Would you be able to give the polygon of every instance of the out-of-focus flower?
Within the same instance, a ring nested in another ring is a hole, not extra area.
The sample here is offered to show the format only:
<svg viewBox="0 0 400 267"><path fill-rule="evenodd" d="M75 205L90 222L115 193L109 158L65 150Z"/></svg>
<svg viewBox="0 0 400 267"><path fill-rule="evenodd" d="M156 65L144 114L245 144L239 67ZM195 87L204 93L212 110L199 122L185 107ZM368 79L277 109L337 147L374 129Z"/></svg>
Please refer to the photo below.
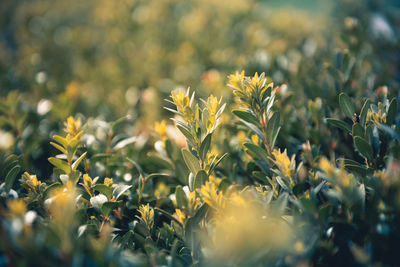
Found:
<svg viewBox="0 0 400 267"><path fill-rule="evenodd" d="M78 83L77 83L73 81L67 85L65 91L66 96L71 99L76 99L79 95L79 88Z"/></svg>
<svg viewBox="0 0 400 267"><path fill-rule="evenodd" d="M283 174L290 178L292 178L293 173L294 171L291 167L291 162L293 159L293 157L291 161L287 155L286 149L284 152L279 151L281 150L279 149L274 149L274 151L272 153L275 159L275 161L279 168Z"/></svg>
<svg viewBox="0 0 400 267"><path fill-rule="evenodd" d="M0 130L0 150L7 150L11 148L14 145L15 139L13 135L11 133Z"/></svg>
<svg viewBox="0 0 400 267"><path fill-rule="evenodd" d="M169 187L164 183L162 183L162 182L158 184L154 192L154 196L157 198L163 197L168 195L170 191Z"/></svg>
<svg viewBox="0 0 400 267"><path fill-rule="evenodd" d="M27 172L25 172L22 176L22 186L29 191L39 190L40 187L42 183L37 179L36 175L31 175Z"/></svg>
<svg viewBox="0 0 400 267"><path fill-rule="evenodd" d="M19 217L24 215L27 209L26 204L23 199L11 199L13 200L8 200L7 203L9 211L11 217Z"/></svg>
<svg viewBox="0 0 400 267"><path fill-rule="evenodd" d="M319 168L326 174L331 177L335 175L336 169L326 157L322 157L319 162Z"/></svg>
<svg viewBox="0 0 400 267"><path fill-rule="evenodd" d="M165 120L163 120L159 122L155 122L154 129L157 134L162 138L165 138L167 133L167 125Z"/></svg>
<svg viewBox="0 0 400 267"><path fill-rule="evenodd" d="M223 208L225 205L225 203L222 192L217 193L217 189L215 184L211 182L208 182L202 186L200 190L200 194L204 202L206 202L209 206L214 208L217 209Z"/></svg>
<svg viewBox="0 0 400 267"><path fill-rule="evenodd" d="M187 219L186 214L179 209L175 209L175 212L174 217L183 225L185 225L186 219Z"/></svg>

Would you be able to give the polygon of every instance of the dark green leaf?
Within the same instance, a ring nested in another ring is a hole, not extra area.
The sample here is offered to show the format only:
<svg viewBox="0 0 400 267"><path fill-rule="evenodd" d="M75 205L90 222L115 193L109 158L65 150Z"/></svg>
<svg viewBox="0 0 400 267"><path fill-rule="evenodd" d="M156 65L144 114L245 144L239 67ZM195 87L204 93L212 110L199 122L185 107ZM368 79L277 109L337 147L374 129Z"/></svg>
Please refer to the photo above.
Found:
<svg viewBox="0 0 400 267"><path fill-rule="evenodd" d="M118 207L123 202L106 202L102 204L100 209L102 214L107 217L110 215L111 211Z"/></svg>
<svg viewBox="0 0 400 267"><path fill-rule="evenodd" d="M350 126L345 122L334 118L326 118L326 121L330 124L336 127L346 131L350 133L352 132L352 130Z"/></svg>
<svg viewBox="0 0 400 267"><path fill-rule="evenodd" d="M8 192L9 192L13 185L15 181L17 175L20 171L21 167L19 165L15 165L7 174L5 180L5 191Z"/></svg>
<svg viewBox="0 0 400 267"><path fill-rule="evenodd" d="M204 139L201 144L199 154L200 158L204 161L206 159L207 153L209 149L211 144L212 135L210 132Z"/></svg>
<svg viewBox="0 0 400 267"><path fill-rule="evenodd" d="M94 186L94 189L99 192L103 194L109 199L111 199L113 196L113 192L112 188L107 186L103 184L98 184Z"/></svg>
<svg viewBox="0 0 400 267"><path fill-rule="evenodd" d="M364 137L364 129L359 123L355 123L354 125L353 123L352 131L353 137L358 136L362 137L363 139Z"/></svg>
<svg viewBox="0 0 400 267"><path fill-rule="evenodd" d="M368 98L364 103L364 104L361 110L359 118L360 118L360 123L362 127L364 127L366 120L367 114L370 106L370 102Z"/></svg>
<svg viewBox="0 0 400 267"><path fill-rule="evenodd" d="M258 127L259 127L259 122L255 116L248 112L240 110L233 110L232 113L241 119L249 123L251 123Z"/></svg>
<svg viewBox="0 0 400 267"><path fill-rule="evenodd" d="M249 150L246 152L250 152L249 154L252 156L262 160L267 160L268 158L268 153L262 148L258 146L251 143L245 143L244 146Z"/></svg>
<svg viewBox="0 0 400 267"><path fill-rule="evenodd" d="M193 187L194 191L195 190L199 188L207 181L208 177L205 171L204 170L200 170L195 177Z"/></svg>
<svg viewBox="0 0 400 267"><path fill-rule="evenodd" d="M388 125L392 125L395 121L398 109L398 103L397 98L393 98L391 102L390 103L387 114L387 123Z"/></svg>
<svg viewBox="0 0 400 267"><path fill-rule="evenodd" d="M342 92L339 96L339 101L340 107L342 111L348 118L352 119L354 115L354 107L349 96L347 94L343 93Z"/></svg>
<svg viewBox="0 0 400 267"><path fill-rule="evenodd" d="M176 200L178 208L181 209L187 207L187 201L185 193L182 188L183 187L179 185L176 187L175 194Z"/></svg>
<svg viewBox="0 0 400 267"><path fill-rule="evenodd" d="M373 150L370 144L362 138L358 136L357 136L355 137L354 138L354 144L356 148L362 156L371 160L373 159Z"/></svg>

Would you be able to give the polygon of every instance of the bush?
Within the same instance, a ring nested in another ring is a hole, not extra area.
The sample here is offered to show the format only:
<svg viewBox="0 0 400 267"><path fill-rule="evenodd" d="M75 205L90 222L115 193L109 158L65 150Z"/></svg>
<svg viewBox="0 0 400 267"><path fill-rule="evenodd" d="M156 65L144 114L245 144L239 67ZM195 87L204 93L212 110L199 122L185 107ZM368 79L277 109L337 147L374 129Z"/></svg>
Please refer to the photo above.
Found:
<svg viewBox="0 0 400 267"><path fill-rule="evenodd" d="M107 86L114 84L114 77L100 74L91 80L103 85L96 93L94 102L78 94L82 85L72 70L65 81L57 74L38 73L36 90L7 90L0 102L0 266L23 266L86 265L149 266L326 266L342 264L346 266L399 265L396 254L400 236L400 176L400 119L398 99L398 26L393 11L382 9L382 14L372 12L369 6L358 5L354 8L345 1L337 4L334 29L329 30L336 45L331 45L316 26L301 39L288 18L287 28L275 20L276 31L262 27L263 16L258 21L251 14L260 14L266 6L236 1L229 8L215 4L214 10L197 1L183 5L167 0L145 16L138 14L155 5L155 1L136 3L134 17L149 19L138 30L143 40L162 20L151 12L174 12L187 19L185 14L207 18L216 12L219 20L227 20L244 39L239 43L223 39L230 35L218 22L213 30L224 32L218 38L219 47L212 47L194 33L190 42L198 56L193 62L197 71L181 79L175 77L186 63L175 63L168 58L156 57L149 61L176 67L168 82L161 67L151 76L146 68L125 84L146 88L135 101L120 103L114 100L121 97L122 88L106 91ZM260 47L266 31L278 38L280 32L287 32L281 42L268 48L274 60L265 66L259 53L253 62L251 54ZM185 19L183 25L172 23L168 27L184 27L175 41L185 43L185 27L205 26ZM224 76L240 65L240 58L244 58L250 77L243 71ZM177 83L188 83L194 76L199 90L183 89ZM217 53L224 48L231 52L232 57L204 56L209 51ZM118 10L105 17L113 21L126 16L126 10ZM28 62L23 60L10 74L14 80ZM164 83L174 88L164 103L158 98L165 96ZM386 25L386 32L375 28L377 21ZM140 90L130 88L125 94L131 97ZM102 98L112 102L97 108ZM293 17L294 24L311 18L306 16L298 21ZM133 60L128 69L141 65ZM45 91L62 88L53 95ZM303 14L281 11L277 14ZM121 113L129 114L112 121ZM81 44L73 44L78 48L87 49ZM3 85L9 85L6 78L1 80ZM241 16L245 24L236 23ZM271 77L262 72L256 70L267 70ZM0 67L5 64L0 55ZM158 82L164 85L154 90ZM104 97L98 92L110 92ZM278 47L286 42L285 50ZM16 6L22 10L26 3ZM28 72L24 78L33 79ZM104 23L113 29L116 25Z"/></svg>

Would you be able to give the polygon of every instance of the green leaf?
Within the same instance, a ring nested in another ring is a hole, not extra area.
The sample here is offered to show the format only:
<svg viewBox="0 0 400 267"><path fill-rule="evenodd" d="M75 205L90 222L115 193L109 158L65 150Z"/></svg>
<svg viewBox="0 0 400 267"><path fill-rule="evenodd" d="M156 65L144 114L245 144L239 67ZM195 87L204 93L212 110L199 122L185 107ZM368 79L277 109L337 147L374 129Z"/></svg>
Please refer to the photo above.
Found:
<svg viewBox="0 0 400 267"><path fill-rule="evenodd" d="M72 172L68 175L69 181L73 182L71 183L75 185L78 181L81 175L82 174L78 171L74 171Z"/></svg>
<svg viewBox="0 0 400 267"><path fill-rule="evenodd" d="M315 204L311 199L307 199L303 197L299 199L299 201L303 209L304 210L308 212L313 214L317 212L317 208Z"/></svg>
<svg viewBox="0 0 400 267"><path fill-rule="evenodd" d="M199 188L207 181L208 177L205 171L204 170L200 170L195 177L193 187L194 191L195 190Z"/></svg>
<svg viewBox="0 0 400 267"><path fill-rule="evenodd" d="M190 172L188 178L188 184L190 191L193 191L194 190L193 185L194 187L194 181L195 177L192 172Z"/></svg>
<svg viewBox="0 0 400 267"><path fill-rule="evenodd" d="M349 96L347 94L343 93L342 92L339 96L339 104L342 111L348 118L352 119L354 115L354 107Z"/></svg>
<svg viewBox="0 0 400 267"><path fill-rule="evenodd" d="M258 146L251 143L244 143L244 146L249 150L245 152L250 152L249 154L252 156L262 160L267 160L268 158L268 153L262 148Z"/></svg>
<svg viewBox="0 0 400 267"><path fill-rule="evenodd" d="M63 173L69 174L71 171L70 167L67 162L64 161L60 159L53 157L51 157L47 160L56 167L65 172Z"/></svg>
<svg viewBox="0 0 400 267"><path fill-rule="evenodd" d="M109 199L111 199L113 196L113 192L112 188L107 186L103 184L98 184L94 186L94 189L99 192L103 194Z"/></svg>
<svg viewBox="0 0 400 267"><path fill-rule="evenodd" d="M334 126L341 129L346 131L350 133L352 132L352 130L350 126L345 122L334 118L326 118L326 121L333 126Z"/></svg>
<svg viewBox="0 0 400 267"><path fill-rule="evenodd" d="M131 185L120 184L116 186L113 191L113 195L117 201L128 189L129 189L133 186Z"/></svg>
<svg viewBox="0 0 400 267"><path fill-rule="evenodd" d="M77 167L78 167L80 163L84 158L86 156L87 152L84 152L72 165L72 170L75 171Z"/></svg>
<svg viewBox="0 0 400 267"><path fill-rule="evenodd" d="M119 207L122 202L123 201L115 202L109 202L109 201L102 204L100 209L102 214L106 217L108 217L110 215L111 211Z"/></svg>
<svg viewBox="0 0 400 267"><path fill-rule="evenodd" d="M344 165L353 165L362 166L361 164L353 160L344 158L340 158L335 161L339 163L339 166L342 161Z"/></svg>
<svg viewBox="0 0 400 267"><path fill-rule="evenodd" d="M187 199L185 193L182 188L183 187L179 185L176 187L175 194L176 200L178 208L181 209L185 207L187 207Z"/></svg>
<svg viewBox="0 0 400 267"><path fill-rule="evenodd" d="M353 124L352 131L353 137L358 136L365 138L364 137L364 130L362 126L358 123L354 123L356 124Z"/></svg>
<svg viewBox="0 0 400 267"><path fill-rule="evenodd" d="M366 122L366 119L368 111L370 106L370 102L368 98L364 103L364 104L361 110L359 118L360 118L360 123L363 128Z"/></svg>
<svg viewBox="0 0 400 267"><path fill-rule="evenodd" d="M12 187L15 181L17 175L20 171L21 167L19 165L15 165L7 174L5 180L5 192L7 192L8 193Z"/></svg>
<svg viewBox="0 0 400 267"><path fill-rule="evenodd" d="M153 179L158 178L167 178L171 177L171 175L167 173L152 173L145 177L146 182L147 182Z"/></svg>
<svg viewBox="0 0 400 267"><path fill-rule="evenodd" d="M364 139L358 136L357 136L355 137L354 138L354 144L356 148L362 156L371 160L373 159L373 150L370 144Z"/></svg>
<svg viewBox="0 0 400 267"><path fill-rule="evenodd" d="M369 172L369 170L365 167L358 165L348 164L346 164L344 165L345 169L346 169L351 172L355 172L362 175L367 175Z"/></svg>
<svg viewBox="0 0 400 267"><path fill-rule="evenodd" d="M199 160L189 151L185 149L182 149L182 152L183 158L189 170L196 176L197 174L201 169L199 162Z"/></svg>
<svg viewBox="0 0 400 267"><path fill-rule="evenodd" d="M274 146L278 135L280 130L280 116L279 112L275 112L272 116L268 121L268 123L266 129L267 138L270 146L271 152Z"/></svg>
<svg viewBox="0 0 400 267"><path fill-rule="evenodd" d="M189 144L194 147L195 146L195 142L193 137L189 131L185 128L179 125L176 126L186 138Z"/></svg>
<svg viewBox="0 0 400 267"><path fill-rule="evenodd" d="M63 137L58 135L54 135L53 138L53 139L59 143L64 147L67 147L68 145L68 143L67 139Z"/></svg>
<svg viewBox="0 0 400 267"><path fill-rule="evenodd" d="M390 103L387 114L387 123L388 125L392 125L395 121L398 109L398 103L397 98L393 98L391 102Z"/></svg>
<svg viewBox="0 0 400 267"><path fill-rule="evenodd" d="M63 147L56 143L52 142L49 143L64 154L65 154L66 156L67 152Z"/></svg>
<svg viewBox="0 0 400 267"><path fill-rule="evenodd" d="M204 161L206 159L207 153L209 149L211 144L212 135L210 132L204 139L201 144L199 154L200 158Z"/></svg>
<svg viewBox="0 0 400 267"><path fill-rule="evenodd" d="M241 119L249 123L251 123L258 127L259 127L259 122L256 117L252 114L248 112L240 110L233 110L232 113Z"/></svg>
<svg viewBox="0 0 400 267"><path fill-rule="evenodd" d="M228 154L229 153L226 153L224 154L218 159L216 163L211 164L210 169L208 174L211 174L213 171L219 164Z"/></svg>

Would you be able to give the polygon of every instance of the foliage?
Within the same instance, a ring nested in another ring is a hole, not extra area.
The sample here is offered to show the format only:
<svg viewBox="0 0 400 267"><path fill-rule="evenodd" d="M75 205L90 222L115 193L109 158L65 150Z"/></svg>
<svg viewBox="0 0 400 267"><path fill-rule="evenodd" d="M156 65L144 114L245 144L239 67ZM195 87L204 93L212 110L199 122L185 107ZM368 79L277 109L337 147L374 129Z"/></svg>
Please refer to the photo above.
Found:
<svg viewBox="0 0 400 267"><path fill-rule="evenodd" d="M56 44L67 46L64 61L69 63L65 76L60 75L50 59L34 60L36 55L50 56L42 52L48 48L45 37L35 44L24 44L12 53L29 55L34 66L23 78L17 76L30 65L24 59L0 79L2 86L8 86L0 101L0 265L20 266L88 265L147 266L323 266L329 265L399 266L396 247L400 240L399 222L400 214L400 131L398 56L398 21L390 10L382 8L379 14L370 10L380 6L371 1L370 6L338 0L332 29L321 29L313 19L299 12L281 10L264 15L268 3L253 1L194 1L184 4L169 0L158 1L124 1L117 9L107 0L93 8L90 1L75 8L98 19L97 24L70 25L57 34ZM115 49L132 44L141 56L117 63L128 52L122 48L118 57L99 44L92 44L83 33L91 32L97 25L111 33L104 46ZM31 24L33 35L41 35L37 27L45 27L45 21L54 21L64 5L56 1L53 8ZM48 1L20 3L12 8L18 14L28 7L37 7L27 13L38 14L49 8ZM297 32L292 25L309 21L314 25L307 31ZM98 61L97 56L105 58L105 65L98 71L85 66ZM77 55L92 50L93 46L98 53L91 61ZM123 81L123 87L107 91L127 73L135 73ZM0 54L0 72L10 66L5 55ZM12 90L15 82L21 85L33 80L34 75L37 81L20 90ZM180 19L167 24L162 17L166 14L175 14ZM137 36L121 38L131 26ZM114 101L123 97L122 91L129 98L126 103ZM181 83L194 85L197 90L182 88ZM201 34L207 26L211 28L207 39ZM387 30L377 29L376 23L384 23ZM141 90L141 96L133 101L130 97ZM50 64L39 74L40 64ZM149 40L142 46L134 43L141 40ZM160 33L159 26L164 24L168 27ZM115 120L111 119L122 113L127 115ZM101 98L108 99L97 109ZM83 36L77 42L70 36ZM213 44L206 43L212 37L216 38ZM246 71L232 72L245 66ZM264 60L266 51L272 59ZM162 105L159 97L167 97ZM149 38L156 31L156 40Z"/></svg>

